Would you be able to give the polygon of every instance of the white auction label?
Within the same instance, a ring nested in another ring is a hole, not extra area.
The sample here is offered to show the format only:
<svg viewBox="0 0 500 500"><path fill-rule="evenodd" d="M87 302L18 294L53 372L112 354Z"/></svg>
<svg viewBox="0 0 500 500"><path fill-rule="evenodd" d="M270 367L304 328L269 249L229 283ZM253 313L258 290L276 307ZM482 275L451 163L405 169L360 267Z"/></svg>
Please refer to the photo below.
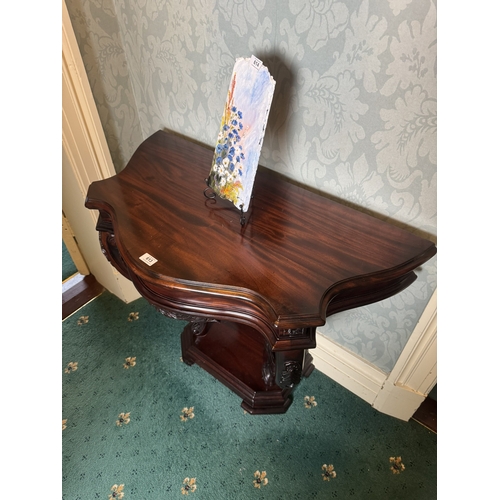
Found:
<svg viewBox="0 0 500 500"><path fill-rule="evenodd" d="M251 60L250 62L252 66L258 70L260 70L261 67L263 63L257 58L253 55L251 56Z"/></svg>
<svg viewBox="0 0 500 500"><path fill-rule="evenodd" d="M151 266L157 262L158 260L151 256L150 254L146 253L139 257L139 258L148 265Z"/></svg>

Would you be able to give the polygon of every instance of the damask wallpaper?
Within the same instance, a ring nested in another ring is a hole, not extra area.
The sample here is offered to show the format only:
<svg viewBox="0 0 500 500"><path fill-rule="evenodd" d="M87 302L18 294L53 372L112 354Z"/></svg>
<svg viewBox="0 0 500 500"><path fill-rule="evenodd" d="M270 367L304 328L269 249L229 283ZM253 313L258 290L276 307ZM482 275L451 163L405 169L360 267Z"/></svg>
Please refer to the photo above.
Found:
<svg viewBox="0 0 500 500"><path fill-rule="evenodd" d="M140 143L158 129L166 128L214 146L235 58L255 55L267 66L277 83L259 163L315 189L436 242L436 97L436 46L437 40L436 3L431 0L70 0L66 2L117 172L122 169ZM375 304L334 315L319 332L383 370L390 373L436 287L437 264L435 258L418 270L418 280L402 293Z"/></svg>

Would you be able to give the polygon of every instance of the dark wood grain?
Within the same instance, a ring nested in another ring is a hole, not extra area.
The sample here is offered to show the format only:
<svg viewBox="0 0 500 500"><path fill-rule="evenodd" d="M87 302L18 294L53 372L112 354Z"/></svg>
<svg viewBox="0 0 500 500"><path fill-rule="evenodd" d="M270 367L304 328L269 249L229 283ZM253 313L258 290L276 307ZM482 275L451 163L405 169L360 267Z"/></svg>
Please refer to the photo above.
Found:
<svg viewBox="0 0 500 500"><path fill-rule="evenodd" d="M87 303L102 293L104 289L97 281L93 275L85 275L77 274L62 284L62 319L65 319L82 307Z"/></svg>
<svg viewBox="0 0 500 500"><path fill-rule="evenodd" d="M194 321L211 320L238 323L239 333L228 333L228 337L256 337L261 352L268 344L274 354L279 353L279 370L287 368L286 377L276 373L276 381L296 376L296 360L309 348L315 347L315 328L324 324L327 315L380 300L396 293L408 286L416 277L413 271L437 252L434 244L407 231L355 210L290 182L270 170L259 166L250 209L246 216L246 224L241 226L238 212L228 201L207 199L203 195L205 180L210 170L213 150L173 134L159 131L142 143L124 170L114 177L91 184L86 201L87 208L99 210L98 229L102 246L108 258L123 275L132 280L141 294L165 314L175 317L180 314ZM147 252L159 261L150 267L138 258ZM202 350L193 347L192 357L201 363ZM255 333L243 336L240 330L247 327ZM213 353L202 354L214 361ZM194 343L185 339L186 347Z"/></svg>
<svg viewBox="0 0 500 500"><path fill-rule="evenodd" d="M429 429L435 433L437 433L437 401L429 397L427 397L422 403L415 413L412 418Z"/></svg>

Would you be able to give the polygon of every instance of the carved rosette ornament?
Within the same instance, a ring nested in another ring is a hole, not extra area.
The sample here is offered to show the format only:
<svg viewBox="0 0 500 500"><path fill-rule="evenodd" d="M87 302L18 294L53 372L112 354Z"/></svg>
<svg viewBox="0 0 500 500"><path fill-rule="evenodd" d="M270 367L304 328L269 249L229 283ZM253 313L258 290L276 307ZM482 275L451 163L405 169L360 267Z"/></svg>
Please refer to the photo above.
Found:
<svg viewBox="0 0 500 500"><path fill-rule="evenodd" d="M191 322L190 327L192 334L197 337L203 336L206 328L207 322L206 320L202 321L197 321Z"/></svg>

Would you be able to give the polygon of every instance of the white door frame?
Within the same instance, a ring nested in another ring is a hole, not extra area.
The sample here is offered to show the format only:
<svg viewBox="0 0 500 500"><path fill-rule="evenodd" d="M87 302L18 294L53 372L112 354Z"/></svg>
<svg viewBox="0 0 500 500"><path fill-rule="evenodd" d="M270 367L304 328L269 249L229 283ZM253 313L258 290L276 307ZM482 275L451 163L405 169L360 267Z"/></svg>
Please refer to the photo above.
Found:
<svg viewBox="0 0 500 500"><path fill-rule="evenodd" d="M377 410L405 421L410 419L437 382L437 291L436 289L393 369L388 375L367 361L337 344L322 334L317 333L317 347L311 351L316 368L369 403Z"/></svg>
<svg viewBox="0 0 500 500"><path fill-rule="evenodd" d="M90 272L102 286L128 304L140 297L133 284L114 269L102 253L95 228L97 221L97 212L86 209L84 205L87 191L91 182L103 179L116 174L93 97L66 6L63 0L62 5L62 160L62 210L68 220L77 243Z"/></svg>

